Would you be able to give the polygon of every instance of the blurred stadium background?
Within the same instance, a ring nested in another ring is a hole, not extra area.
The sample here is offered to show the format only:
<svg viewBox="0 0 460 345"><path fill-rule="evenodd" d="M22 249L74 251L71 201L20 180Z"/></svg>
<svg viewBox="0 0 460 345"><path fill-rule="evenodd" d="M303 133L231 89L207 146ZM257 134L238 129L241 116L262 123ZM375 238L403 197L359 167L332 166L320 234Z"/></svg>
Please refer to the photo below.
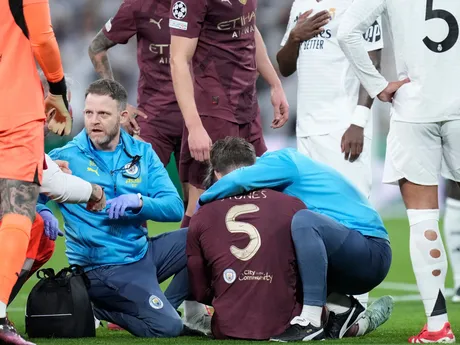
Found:
<svg viewBox="0 0 460 345"><path fill-rule="evenodd" d="M418 333L424 321L424 314L411 266L409 254L409 236L408 225L398 187L383 185L381 181L389 120L389 106L376 101L374 105L373 172L374 183L371 201L382 214L390 234L393 251L393 264L387 279L370 294L373 298L388 294L393 295L398 303L389 322L371 336L364 339L346 339L343 343L373 343L377 344L406 343L408 336ZM63 145L83 128L82 113L85 87L97 77L87 53L88 46L96 33L100 30L107 20L115 14L122 0L51 0L50 4L54 29L59 43L66 76L71 79L72 103L75 121L72 135L64 138L49 135L46 141L46 151ZM282 80L290 105L290 120L284 128L274 131L270 127L273 111L271 106L269 89L263 81L258 82L259 98L264 126L264 132L269 150L273 150L284 147L295 147L296 93L297 77L293 76ZM257 15L257 25L263 36L270 56L276 68L276 54L286 27L292 0L259 0L259 7ZM126 46L119 45L109 50L109 54L115 78L125 86L129 94L129 103L136 105L138 71L136 56L136 39L133 38ZM132 338L124 332L116 333L100 330L98 338L91 340L68 340L65 344L107 344L146 343L150 340ZM10 309L10 315L19 327L20 332L24 330L24 309L28 294L33 285L38 281L34 276L26 285ZM382 71L387 78L395 78L394 65L391 58L392 52L385 30L386 25L384 21L384 40L386 47L383 52ZM67 265L64 239L59 238L54 256L46 266L60 269ZM448 306L451 322L456 333L460 335L460 314L458 307L451 303L449 298ZM174 223L158 224L149 222L149 231L152 235L176 229L180 226ZM201 344L207 340L200 338L194 340L181 338L166 340L154 340L161 344ZM446 284L448 297L453 295L452 276L449 272ZM169 166L168 171L178 187L177 173L174 167ZM61 339L36 341L39 344L62 344ZM440 203L444 203L443 189L441 185L440 192ZM62 218L59 212L54 206L50 205L55 210L62 226ZM242 344L239 342L225 342L225 344Z"/></svg>
<svg viewBox="0 0 460 345"><path fill-rule="evenodd" d="M85 87L97 77L87 53L88 46L95 34L100 30L107 20L115 14L122 0L50 0L53 23L62 54L65 72L72 81L72 104L75 120L73 135L79 132L83 127L82 110ZM397 187L382 185L381 179L389 119L389 106L376 101L374 108L374 129L373 146L374 184L371 200L385 218L405 217L405 212ZM296 90L297 78L295 75L288 78L281 78L290 104L290 120L284 128L277 130L271 129L269 125L272 118L272 109L268 87L263 80L258 81L259 99L264 125L264 132L269 150L290 146L295 148ZM264 0L259 2L257 25L263 36L270 56L276 68L276 54L285 31L292 0ZM129 94L129 102L135 106L136 102L138 71L136 56L136 39L132 38L127 45L118 45L108 51L116 79L125 86ZM389 77L395 74L391 58L392 52L384 30L384 38L386 45L383 54L382 69L384 74ZM47 139L47 150L65 143L70 138L60 138L50 135ZM172 178L177 182L177 174L170 168ZM442 192L440 198L441 204L444 198Z"/></svg>

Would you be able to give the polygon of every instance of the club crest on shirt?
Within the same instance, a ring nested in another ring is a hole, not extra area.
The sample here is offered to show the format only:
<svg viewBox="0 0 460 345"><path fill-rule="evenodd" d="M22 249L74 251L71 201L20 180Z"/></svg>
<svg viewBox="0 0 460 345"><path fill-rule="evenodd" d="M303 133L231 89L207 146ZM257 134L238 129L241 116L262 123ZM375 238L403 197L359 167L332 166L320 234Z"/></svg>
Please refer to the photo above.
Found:
<svg viewBox="0 0 460 345"><path fill-rule="evenodd" d="M131 175L133 176L137 174L139 170L139 169L137 164L136 164L129 163L124 166L125 172L127 175Z"/></svg>
<svg viewBox="0 0 460 345"><path fill-rule="evenodd" d="M151 295L149 299L149 303L152 308L157 310L162 308L163 307L163 303L161 299L158 297L154 295Z"/></svg>
<svg viewBox="0 0 460 345"><path fill-rule="evenodd" d="M336 14L336 8L329 8L329 10L328 11L331 17L331 21L332 20L335 18Z"/></svg>
<svg viewBox="0 0 460 345"><path fill-rule="evenodd" d="M247 4L247 0L239 0L239 1L242 5L246 5Z"/></svg>
<svg viewBox="0 0 460 345"><path fill-rule="evenodd" d="M224 281L229 284L232 284L236 279L236 274L234 270L232 269L226 269L223 274Z"/></svg>

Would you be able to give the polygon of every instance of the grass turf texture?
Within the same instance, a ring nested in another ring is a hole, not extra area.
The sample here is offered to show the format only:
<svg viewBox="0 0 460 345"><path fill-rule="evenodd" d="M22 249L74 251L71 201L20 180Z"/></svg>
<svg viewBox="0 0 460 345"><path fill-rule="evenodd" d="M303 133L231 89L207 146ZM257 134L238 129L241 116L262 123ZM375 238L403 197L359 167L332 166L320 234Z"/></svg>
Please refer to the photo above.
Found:
<svg viewBox="0 0 460 345"><path fill-rule="evenodd" d="M393 261L391 269L384 283L371 293L371 298L389 294L399 299L396 303L392 316L386 324L368 336L361 338L349 338L340 340L339 343L354 344L401 344L406 343L409 336L417 334L421 329L425 321L423 306L420 300L412 301L418 294L415 289L415 279L411 269L411 265L409 253L409 232L407 220L387 220L386 225L390 233L393 251ZM87 345L96 344L100 345L111 344L145 344L149 343L195 345L208 343L216 345L220 344L237 345L249 343L248 341L219 341L196 337L182 337L171 339L142 339L131 336L127 331L109 331L105 328L98 328L97 338L83 339L34 339L37 345L54 344L83 344ZM28 293L37 280L34 276L24 287L10 308L9 314L10 318L16 325L19 332L24 333L24 311ZM54 256L45 267L52 267L58 270L67 265L67 261L64 252L64 238L59 238ZM449 296L448 303L449 319L456 335L460 337L460 304L451 304ZM163 224L149 223L149 234L153 235L177 229L180 225L172 223ZM449 272L446 286L452 288L452 278ZM337 343L337 341L331 342L322 342L322 344Z"/></svg>

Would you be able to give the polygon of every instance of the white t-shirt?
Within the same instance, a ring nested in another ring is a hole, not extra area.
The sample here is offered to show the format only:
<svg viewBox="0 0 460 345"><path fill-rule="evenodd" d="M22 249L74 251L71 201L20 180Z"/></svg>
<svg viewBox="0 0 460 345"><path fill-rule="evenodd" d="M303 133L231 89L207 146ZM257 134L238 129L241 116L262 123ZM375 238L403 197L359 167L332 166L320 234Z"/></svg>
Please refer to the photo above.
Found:
<svg viewBox="0 0 460 345"><path fill-rule="evenodd" d="M316 0L295 0L292 6L287 30L281 44L283 47L286 43L290 33L297 23L297 18L308 10L313 9L312 16L323 10L328 10L331 14L331 21L325 26L325 30L317 37L301 43L297 63L298 88L297 95L297 137L303 137L313 135L327 134L340 129L344 129L350 126L351 116L357 106L360 84L358 79L354 74L346 57L338 44L337 35L338 28L345 12L352 5L352 0L325 0L317 2ZM368 51L377 50L383 48L383 40L380 19L369 25L364 37L361 35L362 41ZM372 137L372 121L369 121L365 129L366 136Z"/></svg>
<svg viewBox="0 0 460 345"><path fill-rule="evenodd" d="M382 14L388 16L389 30L393 42L397 74L400 80L410 77L411 82L402 86L396 94L393 101L392 115L395 120L416 123L438 122L453 119L460 119L460 46L459 35L460 13L460 0L355 0L343 19L339 32L339 42L361 82L371 96L376 96L387 86L387 82L373 66L366 54L364 46L357 39L369 24Z"/></svg>

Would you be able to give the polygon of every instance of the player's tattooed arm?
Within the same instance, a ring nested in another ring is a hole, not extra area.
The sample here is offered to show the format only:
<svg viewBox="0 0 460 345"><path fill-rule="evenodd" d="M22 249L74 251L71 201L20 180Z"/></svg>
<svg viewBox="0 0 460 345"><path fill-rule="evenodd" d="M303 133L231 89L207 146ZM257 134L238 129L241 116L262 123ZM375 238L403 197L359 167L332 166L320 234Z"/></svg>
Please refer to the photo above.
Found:
<svg viewBox="0 0 460 345"><path fill-rule="evenodd" d="M101 29L93 39L89 47L88 52L90 58L97 74L102 78L109 79L114 79L113 74L108 56L108 50L117 44L106 37Z"/></svg>
<svg viewBox="0 0 460 345"><path fill-rule="evenodd" d="M362 85L360 85L359 96L358 101L358 105L364 106L370 109L372 106L374 99L372 99ZM380 72L381 68L381 49L377 50L371 51L368 54L371 59L373 64L378 71Z"/></svg>
<svg viewBox="0 0 460 345"><path fill-rule="evenodd" d="M36 207L39 191L39 185L34 183L7 179L0 179L0 196L1 212L3 215L11 213L22 215L28 217L33 222L35 218Z"/></svg>

